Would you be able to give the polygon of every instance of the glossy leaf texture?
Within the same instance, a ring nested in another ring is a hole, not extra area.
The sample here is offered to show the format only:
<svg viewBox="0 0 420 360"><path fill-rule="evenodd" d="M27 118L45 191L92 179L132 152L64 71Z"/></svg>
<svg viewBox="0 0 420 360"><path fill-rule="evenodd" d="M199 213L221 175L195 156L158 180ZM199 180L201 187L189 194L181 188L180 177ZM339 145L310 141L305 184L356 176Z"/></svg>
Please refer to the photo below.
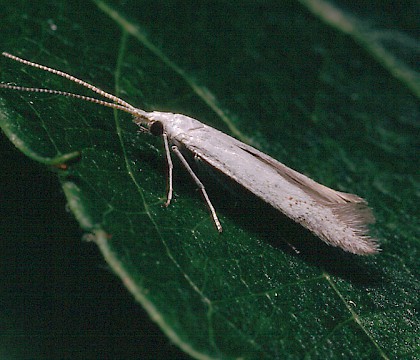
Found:
<svg viewBox="0 0 420 360"><path fill-rule="evenodd" d="M179 163L175 161L175 200L165 209L166 168L162 140L139 131L129 115L65 97L0 91L0 123L5 136L25 155L57 173L69 208L88 238L98 245L110 268L174 345L194 358L305 359L412 359L419 357L418 168L419 95L418 54L418 19L410 16L416 8L415 2L403 2L400 18L391 10L393 2L372 2L364 8L352 8L352 2L299 1L269 2L249 1L188 4L175 1L96 1L22 2L18 8L2 0L2 25L1 50L71 73L147 111L155 110L186 114L242 140L325 185L367 198L378 220L370 230L380 243L383 252L373 257L357 257L332 248L202 164L195 164L219 215L225 231L219 236L193 182ZM50 74L2 58L0 81L92 95L86 89ZM3 183L11 184L6 174L31 172L27 183L55 177L40 167L6 169ZM45 205L49 212L30 220L34 223L55 223L66 203L59 201ZM9 245L19 247L19 237L38 242L31 227L18 237L10 230L1 235ZM19 225L20 215L8 213L2 217ZM141 331L133 335L139 348L147 335ZM97 286L106 288L103 278L90 278ZM72 247L89 247L76 236ZM72 216L59 221L74 224ZM17 201L10 195L4 198L11 203ZM113 349L117 358L125 351ZM14 194L5 185L1 192ZM30 207L40 206L35 197ZM90 266L97 267L98 261L95 257ZM124 335L125 322L118 327ZM151 358L158 355L150 348Z"/></svg>

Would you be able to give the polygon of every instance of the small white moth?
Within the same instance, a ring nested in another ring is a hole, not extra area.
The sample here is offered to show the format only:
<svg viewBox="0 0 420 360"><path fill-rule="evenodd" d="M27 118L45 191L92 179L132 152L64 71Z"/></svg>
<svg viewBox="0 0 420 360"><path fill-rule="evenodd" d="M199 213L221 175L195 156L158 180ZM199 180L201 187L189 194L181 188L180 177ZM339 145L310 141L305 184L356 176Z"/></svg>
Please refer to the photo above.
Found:
<svg viewBox="0 0 420 360"><path fill-rule="evenodd" d="M133 106L119 98L64 72L22 59L3 51L4 56L27 65L61 76L85 87L112 101L109 102L76 94L55 90L23 87L0 83L0 88L16 90L48 93L77 98L124 111L134 116L133 121L146 131L154 135L162 136L164 143L169 172L169 182L166 205L170 205L173 190L172 179L172 163L169 143L174 154L178 157L201 191L210 210L214 222L219 232L223 231L220 221L203 185L193 171L179 149L186 150L199 159L220 171L287 216L305 227L328 244L352 253L363 255L376 253L380 250L375 239L368 236L368 224L374 223L374 217L365 200L355 195L336 191L320 184L300 173L287 167L273 158L238 140L185 115L154 111L146 112Z"/></svg>

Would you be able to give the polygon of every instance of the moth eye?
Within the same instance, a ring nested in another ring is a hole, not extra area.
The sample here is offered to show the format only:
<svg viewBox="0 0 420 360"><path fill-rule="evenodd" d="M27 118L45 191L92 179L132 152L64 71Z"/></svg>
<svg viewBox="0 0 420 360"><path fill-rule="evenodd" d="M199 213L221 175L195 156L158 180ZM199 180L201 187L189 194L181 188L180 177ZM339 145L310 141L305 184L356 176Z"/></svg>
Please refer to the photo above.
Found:
<svg viewBox="0 0 420 360"><path fill-rule="evenodd" d="M159 136L163 134L164 130L162 122L158 121L154 121L154 122L150 124L149 129L151 134L155 136Z"/></svg>

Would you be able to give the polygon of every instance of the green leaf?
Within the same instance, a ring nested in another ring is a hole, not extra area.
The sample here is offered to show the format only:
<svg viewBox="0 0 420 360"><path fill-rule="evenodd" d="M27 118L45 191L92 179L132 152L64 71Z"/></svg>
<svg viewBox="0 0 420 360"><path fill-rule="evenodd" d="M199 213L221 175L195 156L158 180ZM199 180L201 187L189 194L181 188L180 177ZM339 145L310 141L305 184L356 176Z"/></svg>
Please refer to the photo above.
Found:
<svg viewBox="0 0 420 360"><path fill-rule="evenodd" d="M4 1L2 50L67 72L117 95L138 108L186 114L242 140L326 185L367 198L378 220L371 232L381 242L382 252L374 257L357 257L329 247L246 192L201 168L200 174L221 219L225 231L219 236L195 186L180 164L175 162L175 201L165 209L166 167L161 140L140 132L127 114L60 96L1 91L0 124L6 136L27 156L57 170L69 207L82 228L99 247L109 266L173 343L195 358L367 358L417 358L419 354L419 322L418 201L418 167L415 162L419 111L419 76L412 62L417 48L410 32L411 17L399 20L383 10L360 12L321 1L220 3L187 5L181 2L94 2L40 1L17 8ZM87 90L60 78L3 58L1 62L1 81L91 95ZM50 213L47 219L33 218L33 222L54 222Z"/></svg>

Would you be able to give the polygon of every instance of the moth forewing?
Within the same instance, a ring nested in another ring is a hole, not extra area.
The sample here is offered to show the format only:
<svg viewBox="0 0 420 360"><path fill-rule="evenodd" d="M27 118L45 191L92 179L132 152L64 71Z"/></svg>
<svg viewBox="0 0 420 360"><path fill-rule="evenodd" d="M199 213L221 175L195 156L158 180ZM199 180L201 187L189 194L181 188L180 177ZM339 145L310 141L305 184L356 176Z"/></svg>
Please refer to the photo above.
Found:
<svg viewBox="0 0 420 360"><path fill-rule="evenodd" d="M12 90L51 93L80 99L127 112L133 115L135 123L152 134L162 136L164 142L169 172L169 188L165 205L169 205L172 195L172 163L168 146L177 156L202 192L217 229L221 232L222 227L204 186L195 174L177 147L183 147L202 160L232 179L258 197L293 220L304 226L328 244L355 254L365 255L378 252L379 248L375 240L368 236L368 224L374 222L374 217L365 200L355 195L333 190L284 165L271 157L236 139L185 115L160 112L149 113L135 107L121 99L69 74L32 62L28 61L7 53L2 54L8 58L63 77L97 93L110 101L106 101L71 93L55 90L23 87L5 84L0 84L0 88Z"/></svg>

